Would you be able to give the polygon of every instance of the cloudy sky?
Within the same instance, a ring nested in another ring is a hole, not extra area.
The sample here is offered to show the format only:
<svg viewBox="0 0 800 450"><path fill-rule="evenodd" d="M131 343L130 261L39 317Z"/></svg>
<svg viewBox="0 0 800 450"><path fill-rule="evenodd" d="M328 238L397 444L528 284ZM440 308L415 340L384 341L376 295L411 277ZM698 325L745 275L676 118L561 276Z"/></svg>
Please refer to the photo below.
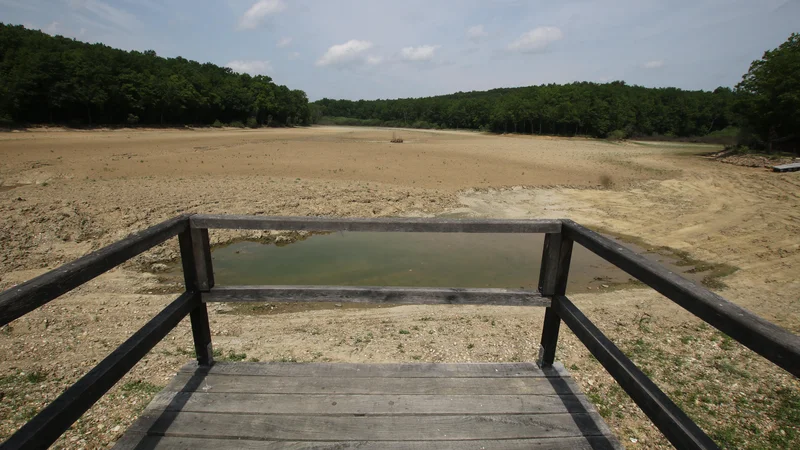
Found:
<svg viewBox="0 0 800 450"><path fill-rule="evenodd" d="M646 86L675 86L687 89L708 89L736 84L752 61L784 41L792 31L800 31L800 0L400 0L0 0L0 21L130 50L156 50L160 56L181 57L228 66L239 72L268 74L278 83L305 90L313 101L322 97L358 99L412 97L533 84L620 80Z"/></svg>

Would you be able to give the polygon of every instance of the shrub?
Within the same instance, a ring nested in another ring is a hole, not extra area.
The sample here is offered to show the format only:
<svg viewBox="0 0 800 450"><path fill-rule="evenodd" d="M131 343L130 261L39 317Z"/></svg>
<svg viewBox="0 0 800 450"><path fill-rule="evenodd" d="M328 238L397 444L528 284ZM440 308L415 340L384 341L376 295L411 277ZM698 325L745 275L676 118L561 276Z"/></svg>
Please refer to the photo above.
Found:
<svg viewBox="0 0 800 450"><path fill-rule="evenodd" d="M139 118L138 116L131 113L129 113L126 120L127 124L131 125L135 125L139 122Z"/></svg>
<svg viewBox="0 0 800 450"><path fill-rule="evenodd" d="M222 122L218 120L215 120L213 124L211 126L215 128L221 128L224 126Z"/></svg>
<svg viewBox="0 0 800 450"><path fill-rule="evenodd" d="M626 138L627 134L622 130L615 130L608 133L607 138L610 140L622 140Z"/></svg>
<svg viewBox="0 0 800 450"><path fill-rule="evenodd" d="M609 189L611 188L615 185L611 176L607 174L602 174L600 177L600 184L604 187L602 188Z"/></svg>
<svg viewBox="0 0 800 450"><path fill-rule="evenodd" d="M230 128L231 127L242 128L244 128L244 124L240 121L233 121L229 123Z"/></svg>
<svg viewBox="0 0 800 450"><path fill-rule="evenodd" d="M258 127L258 123L256 118L254 117L249 117L246 123L247 127L252 128L256 128Z"/></svg>

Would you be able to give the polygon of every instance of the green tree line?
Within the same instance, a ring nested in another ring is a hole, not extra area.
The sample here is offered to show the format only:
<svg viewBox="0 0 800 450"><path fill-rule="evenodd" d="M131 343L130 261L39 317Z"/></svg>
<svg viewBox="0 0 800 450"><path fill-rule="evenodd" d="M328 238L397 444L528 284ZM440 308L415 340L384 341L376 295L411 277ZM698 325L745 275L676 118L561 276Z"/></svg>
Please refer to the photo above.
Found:
<svg viewBox="0 0 800 450"><path fill-rule="evenodd" d="M154 51L123 51L100 44L89 44L59 36L53 37L42 32L0 23L0 123L133 124L213 124L242 122L251 125L282 125L307 124L310 118L308 101L305 92L275 84L270 77L235 73L231 69L208 63L203 64L181 58L158 57Z"/></svg>
<svg viewBox="0 0 800 450"><path fill-rule="evenodd" d="M333 116L380 122L389 125L420 127L463 128L487 131L558 135L585 135L605 137L612 133L624 136L660 135L671 136L702 136L735 124L733 90L721 87L712 92L686 91L675 88L648 88L628 85L621 81L602 84L585 82L562 85L554 84L527 87L495 89L489 91L461 92L449 95L411 99L358 101L322 99L312 104L315 117Z"/></svg>

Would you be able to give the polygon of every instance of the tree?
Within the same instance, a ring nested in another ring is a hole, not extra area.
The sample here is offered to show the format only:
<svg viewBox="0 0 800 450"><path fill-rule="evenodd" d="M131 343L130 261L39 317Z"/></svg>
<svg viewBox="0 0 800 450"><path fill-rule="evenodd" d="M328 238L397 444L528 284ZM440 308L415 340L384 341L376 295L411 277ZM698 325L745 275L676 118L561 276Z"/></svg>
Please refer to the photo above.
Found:
<svg viewBox="0 0 800 450"><path fill-rule="evenodd" d="M212 124L219 120L226 122L236 121L245 122L253 116L260 123L268 122L271 115L276 124L309 123L308 101L303 91L291 91L285 86L278 86L268 77L234 73L231 69L208 63L202 64L182 58L161 58L152 49L144 52L117 50L101 44L89 44L24 28L0 23L0 120L4 123L82 122L87 123L126 123L135 116L141 124L181 124L185 123ZM278 91L286 94L278 97Z"/></svg>
<svg viewBox="0 0 800 450"><path fill-rule="evenodd" d="M768 151L773 151L773 143L796 143L798 139L797 134L800 130L800 34L794 33L776 49L766 51L760 60L753 61L748 71L736 88L741 97L736 109L744 120L745 127L752 135L751 143L766 147ZM793 149L797 153L797 146L793 144Z"/></svg>

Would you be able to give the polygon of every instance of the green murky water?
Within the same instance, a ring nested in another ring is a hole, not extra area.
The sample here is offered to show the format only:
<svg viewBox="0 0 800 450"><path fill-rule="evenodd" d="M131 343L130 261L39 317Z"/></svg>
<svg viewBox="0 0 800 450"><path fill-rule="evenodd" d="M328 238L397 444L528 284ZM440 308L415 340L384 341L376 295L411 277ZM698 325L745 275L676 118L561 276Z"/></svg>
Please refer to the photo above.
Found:
<svg viewBox="0 0 800 450"><path fill-rule="evenodd" d="M544 236L540 234L509 234L340 232L313 236L301 241L282 246L245 241L213 249L212 254L216 285L255 285L259 284L314 285L468 287L532 288L537 284ZM627 274L593 254L576 245L573 254L570 273L569 291L586 292L588 288L603 289L630 281Z"/></svg>

